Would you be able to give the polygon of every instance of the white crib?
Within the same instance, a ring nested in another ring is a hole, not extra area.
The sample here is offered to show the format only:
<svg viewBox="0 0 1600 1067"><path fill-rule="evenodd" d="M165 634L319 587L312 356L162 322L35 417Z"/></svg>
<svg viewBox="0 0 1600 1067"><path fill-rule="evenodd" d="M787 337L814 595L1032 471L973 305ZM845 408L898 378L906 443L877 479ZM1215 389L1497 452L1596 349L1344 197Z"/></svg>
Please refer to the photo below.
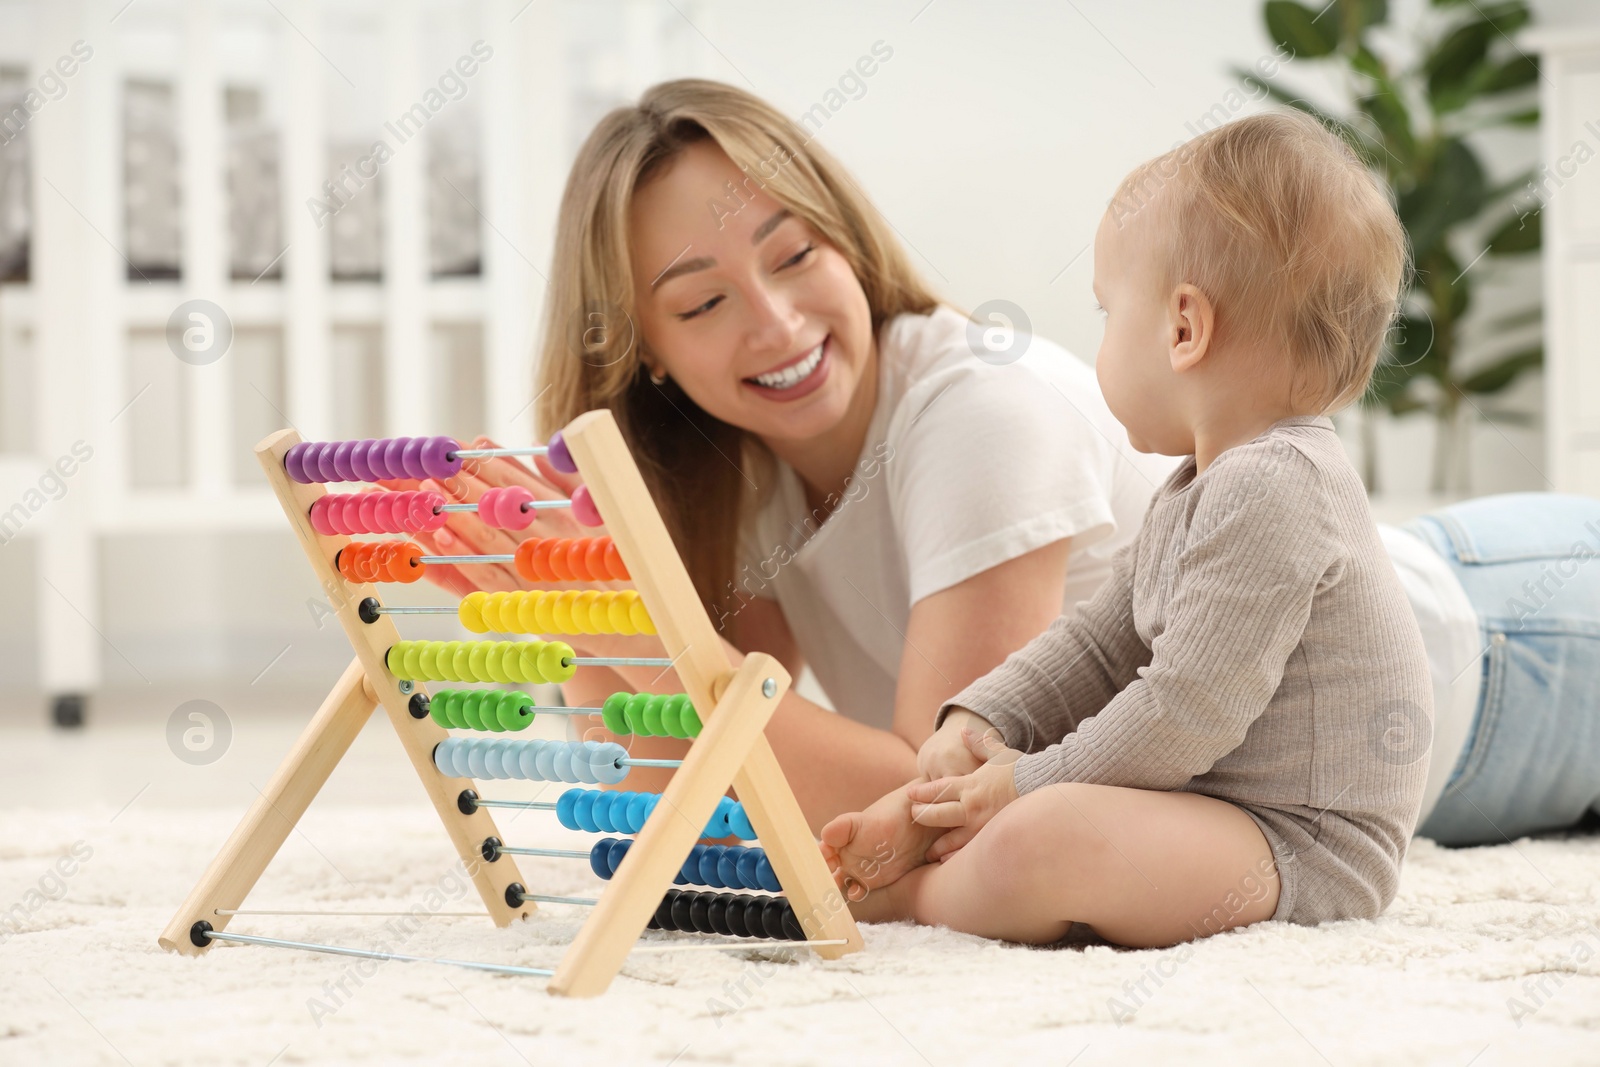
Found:
<svg viewBox="0 0 1600 1067"><path fill-rule="evenodd" d="M481 431L519 442L531 437L532 360L554 213L574 146L598 112L663 77L710 72L701 33L714 13L703 4L619 0L595 5L545 0L354 0L329 4L309 0L39 0L0 4L0 62L27 68L30 84L56 69L66 90L27 118L32 204L30 277L25 284L0 286L0 351L11 370L0 406L0 506L1 540L36 539L40 685L54 697L57 721L71 724L101 677L100 584L94 561L98 536L123 532L222 531L281 525L282 517L251 463L248 445L277 426L292 425L310 439L363 434L440 432L437 407L445 383L428 341L439 328L460 327L467 359L450 378L458 408L472 412ZM471 103L480 132L479 188L463 193L481 224L481 272L456 278L429 275L425 152L420 140L399 145L383 166L381 279L331 281L328 236L306 204L329 178L329 128L355 84L380 101L371 129L413 107L444 68L435 55L446 36L452 57L478 39L491 48L456 107ZM129 77L170 81L175 90L181 185L181 280L145 280L131 270L124 251L123 88ZM232 277L227 234L225 87L257 87L277 115L282 254L260 279ZM197 297L218 304L233 322L236 352L201 367L165 355L162 331L178 304ZM382 387L372 396L335 372L334 346L365 340ZM242 370L250 346L275 352L270 371ZM61 457L65 493L32 492ZM130 428L137 423L168 445L139 455ZM240 419L241 395L276 417ZM57 67L81 40L93 55ZM340 404L341 389L366 403Z"/></svg>

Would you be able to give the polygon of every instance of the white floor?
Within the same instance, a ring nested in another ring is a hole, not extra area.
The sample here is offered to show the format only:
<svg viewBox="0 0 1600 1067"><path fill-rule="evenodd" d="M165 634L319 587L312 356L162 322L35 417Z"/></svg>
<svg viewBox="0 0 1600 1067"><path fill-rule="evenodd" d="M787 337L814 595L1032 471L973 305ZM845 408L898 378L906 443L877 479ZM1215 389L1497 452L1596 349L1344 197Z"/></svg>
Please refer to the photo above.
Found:
<svg viewBox="0 0 1600 1067"><path fill-rule="evenodd" d="M736 1063L1187 1062L1523 1064L1600 1062L1600 835L1452 852L1414 841L1399 900L1380 921L1308 929L1268 924L1169 952L1126 952L1099 946L1030 951L914 926L867 928L867 952L831 964L777 951L635 956L605 998L577 1003L546 997L540 981L424 965L367 962L254 946L223 946L196 960L163 953L155 937L310 714L316 697L252 692L202 695L224 709L234 733L225 754L207 767L181 762L167 746L167 715L191 695L145 692L99 703L88 731L64 735L21 724L0 728L0 1064L465 1062L484 1063ZM450 849L381 714L359 740L246 906L328 910L403 910L418 902L439 914L408 935L379 918L239 917L230 929L418 954L552 966L581 914L557 905L512 930L445 913L474 910L474 900L456 894ZM525 879L542 892L590 894L598 884L579 861L523 860ZM540 812L499 821L512 843L570 845L576 841Z"/></svg>

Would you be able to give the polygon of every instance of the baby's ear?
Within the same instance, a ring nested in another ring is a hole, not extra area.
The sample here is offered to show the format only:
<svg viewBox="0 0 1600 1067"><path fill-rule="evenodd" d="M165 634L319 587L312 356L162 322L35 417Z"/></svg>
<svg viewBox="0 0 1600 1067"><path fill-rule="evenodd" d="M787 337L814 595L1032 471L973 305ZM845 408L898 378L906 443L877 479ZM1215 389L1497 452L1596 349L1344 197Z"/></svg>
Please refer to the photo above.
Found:
<svg viewBox="0 0 1600 1067"><path fill-rule="evenodd" d="M1209 351L1209 343L1213 334L1215 318L1212 303L1199 288L1189 283L1182 283L1174 290L1169 305L1171 339L1169 354L1173 371L1180 374L1199 365Z"/></svg>

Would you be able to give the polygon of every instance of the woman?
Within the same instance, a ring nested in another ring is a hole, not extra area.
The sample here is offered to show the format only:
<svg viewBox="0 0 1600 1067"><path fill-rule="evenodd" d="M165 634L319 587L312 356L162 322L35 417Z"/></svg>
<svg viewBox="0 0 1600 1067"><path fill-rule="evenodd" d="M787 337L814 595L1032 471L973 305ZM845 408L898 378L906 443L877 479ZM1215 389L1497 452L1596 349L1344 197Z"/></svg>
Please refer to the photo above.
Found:
<svg viewBox="0 0 1600 1067"><path fill-rule="evenodd" d="M613 409L715 623L736 648L771 652L795 675L808 662L840 714L791 693L782 702L767 733L814 828L917 777L916 755L940 702L992 668L1100 584L1173 460L1135 454L1102 400L1091 369L1040 339L1003 366L974 358L966 319L938 303L907 263L890 230L837 164L775 110L744 92L713 82L667 82L602 120L575 160L560 213L540 373L540 423L547 434L592 407ZM673 689L653 671L584 671L564 688L569 704L592 705L621 688ZM479 548L505 547L500 535L452 521ZM633 752L670 755L673 742L636 740ZM601 640L575 637L574 646L599 652Z"/></svg>
<svg viewBox="0 0 1600 1067"><path fill-rule="evenodd" d="M1014 338L1015 361L983 361L966 319L939 304L910 268L887 226L839 166L781 114L745 92L715 83L684 80L662 84L600 122L575 160L561 206L540 365L540 425L546 434L595 406L613 409L713 619L736 650L771 652L793 673L809 664L839 714L789 693L767 732L814 830L917 777L916 754L942 701L985 673L1096 588L1174 460L1134 453L1102 401L1091 370L1044 340ZM1572 700L1553 710L1535 743L1491 709L1538 683L1525 655L1516 687L1476 684L1481 665L1470 657L1486 616L1452 570L1479 565L1449 547L1450 515L1386 533L1434 659L1437 717L1421 709L1375 709L1373 741L1398 760L1434 757L1424 812L1443 794L1435 832L1452 844L1496 839L1458 810L1478 802L1471 781L1496 783L1486 820L1517 808L1515 782L1544 774L1522 760L1579 732L1562 799L1513 822L1526 829L1570 825L1600 792L1600 715ZM594 670L565 686L568 704L591 706L618 689L674 691L674 677L649 670ZM539 477L501 460L444 489L471 501L489 484L524 484L543 496L564 496L573 483L541 463ZM512 536L455 514L430 548L510 552ZM469 574L438 571L451 591L521 587L514 572L479 566ZM1559 654L1600 680L1600 632L1567 640ZM647 653L638 639L573 637L589 654ZM1587 582L1587 619L1600 619L1600 566L1569 581L1573 595ZM1502 505L1478 501L1469 521L1501 530ZM676 755L679 742L632 740L636 755ZM1502 679L1509 654L1492 645L1480 669ZM550 516L528 534L578 533ZM1489 745L1515 746L1508 763L1493 760ZM629 787L660 788L641 775Z"/></svg>

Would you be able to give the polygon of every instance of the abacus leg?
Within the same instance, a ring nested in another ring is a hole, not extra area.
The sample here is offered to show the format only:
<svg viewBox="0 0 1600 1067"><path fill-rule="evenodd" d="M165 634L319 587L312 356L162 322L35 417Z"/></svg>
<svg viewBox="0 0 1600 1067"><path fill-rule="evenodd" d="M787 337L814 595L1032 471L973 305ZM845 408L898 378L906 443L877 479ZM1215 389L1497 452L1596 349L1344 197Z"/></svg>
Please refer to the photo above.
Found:
<svg viewBox="0 0 1600 1067"><path fill-rule="evenodd" d="M369 718L378 702L368 686L359 658L348 666L288 755L159 938L161 947L189 955L198 955L205 950L191 941L190 928L202 919L221 931L231 917L217 914L217 910L238 908Z"/></svg>
<svg viewBox="0 0 1600 1067"><path fill-rule="evenodd" d="M1234 804L1193 793L1153 791L1065 782L1038 790L1008 805L965 846L942 863L926 865L851 905L857 919L871 922L909 919L998 939L1042 945L1062 938L1072 921L1085 923L1109 941L1131 947L1166 946L1270 918L1277 906L1280 885L1271 849L1252 818Z"/></svg>

